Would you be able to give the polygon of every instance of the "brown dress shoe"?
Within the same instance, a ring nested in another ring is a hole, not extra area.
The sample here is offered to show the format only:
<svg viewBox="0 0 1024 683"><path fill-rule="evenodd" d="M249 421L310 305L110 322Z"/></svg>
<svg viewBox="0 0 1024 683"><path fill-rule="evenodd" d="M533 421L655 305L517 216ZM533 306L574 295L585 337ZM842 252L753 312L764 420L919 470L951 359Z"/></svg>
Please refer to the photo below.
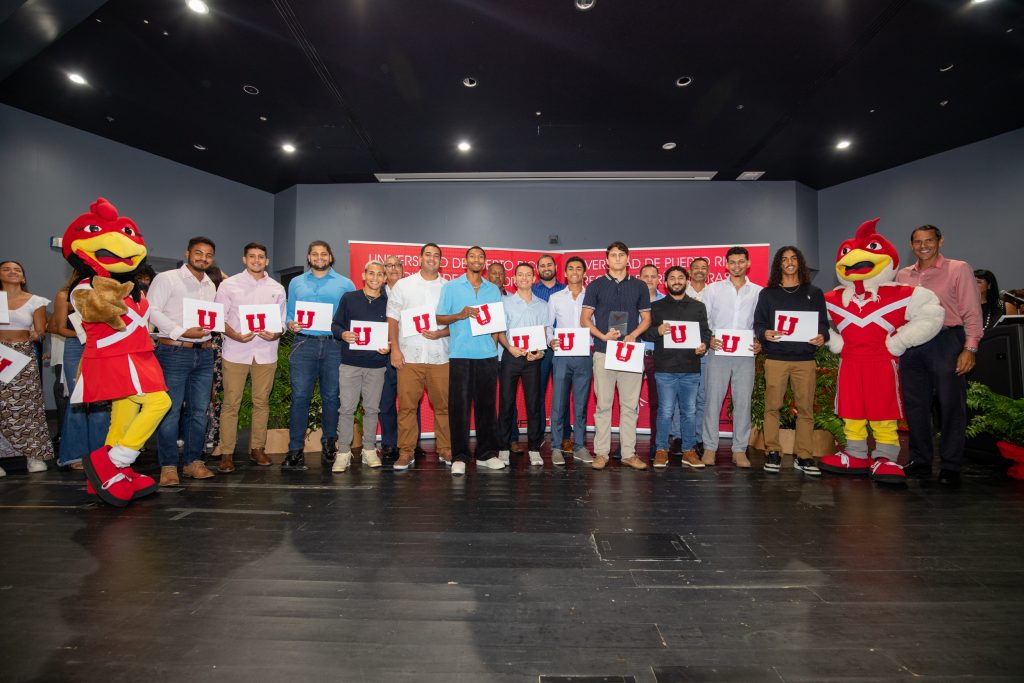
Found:
<svg viewBox="0 0 1024 683"><path fill-rule="evenodd" d="M253 448L250 453L250 461L255 465L263 467L267 467L272 465L272 461L265 453L265 448Z"/></svg>
<svg viewBox="0 0 1024 683"><path fill-rule="evenodd" d="M682 454L682 460L683 464L692 468L697 469L705 468L705 464L695 450L691 449Z"/></svg>
<svg viewBox="0 0 1024 683"><path fill-rule="evenodd" d="M179 486L180 482L176 466L162 466L160 477L159 486L164 487Z"/></svg>
<svg viewBox="0 0 1024 683"><path fill-rule="evenodd" d="M221 460L217 468L220 473L230 473L235 471L235 467L233 463L233 455L227 454L222 456Z"/></svg>
<svg viewBox="0 0 1024 683"><path fill-rule="evenodd" d="M524 452L522 448L518 442L513 442L510 447L510 451L513 453L522 453Z"/></svg>
<svg viewBox="0 0 1024 683"><path fill-rule="evenodd" d="M207 468L204 462L200 460L195 460L184 467L182 471L183 476L187 478L200 479L212 478L216 475Z"/></svg>
<svg viewBox="0 0 1024 683"><path fill-rule="evenodd" d="M706 449L701 457L701 462L706 466L716 466L716 452Z"/></svg>
<svg viewBox="0 0 1024 683"><path fill-rule="evenodd" d="M733 462L736 466L740 468L747 469L751 467L751 464L745 453L746 452L733 452L732 457Z"/></svg>
<svg viewBox="0 0 1024 683"><path fill-rule="evenodd" d="M564 453L571 454L574 452L574 443L572 439L567 438L562 440L561 449Z"/></svg>
<svg viewBox="0 0 1024 683"><path fill-rule="evenodd" d="M664 449L656 450L653 466L656 468L666 468L669 462L668 451Z"/></svg>
<svg viewBox="0 0 1024 683"><path fill-rule="evenodd" d="M591 467L596 470L603 470L607 466L609 459L607 455L595 454L592 462Z"/></svg>
<svg viewBox="0 0 1024 683"><path fill-rule="evenodd" d="M647 470L647 464L642 461L638 456L635 455L628 458L622 458L620 461L620 465L626 466L638 470Z"/></svg>

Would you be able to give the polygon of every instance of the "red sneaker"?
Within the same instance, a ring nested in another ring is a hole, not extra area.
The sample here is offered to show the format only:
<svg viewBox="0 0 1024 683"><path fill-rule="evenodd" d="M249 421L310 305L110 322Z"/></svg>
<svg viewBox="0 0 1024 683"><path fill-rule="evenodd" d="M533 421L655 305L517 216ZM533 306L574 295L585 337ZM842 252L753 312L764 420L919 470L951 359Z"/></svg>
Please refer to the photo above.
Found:
<svg viewBox="0 0 1024 683"><path fill-rule="evenodd" d="M826 472L834 474L857 475L865 475L869 473L871 466L870 461L866 458L859 458L851 456L846 451L839 451L834 454L822 457L818 464L820 470Z"/></svg>
<svg viewBox="0 0 1024 683"><path fill-rule="evenodd" d="M151 477L137 473L129 468L121 468L121 470L131 481L133 488L133 499L144 497L156 492L159 488L157 482ZM89 495L96 495L96 491L91 482L87 480L87 485L86 490Z"/></svg>
<svg viewBox="0 0 1024 683"><path fill-rule="evenodd" d="M105 502L116 507L124 507L133 499L135 490L132 484L132 479L128 476L109 459L109 446L103 446L84 457L82 461L84 470L93 492Z"/></svg>
<svg viewBox="0 0 1024 683"><path fill-rule="evenodd" d="M876 482L888 484L906 484L906 476L901 466L885 458L876 458L870 469L870 475L872 480Z"/></svg>

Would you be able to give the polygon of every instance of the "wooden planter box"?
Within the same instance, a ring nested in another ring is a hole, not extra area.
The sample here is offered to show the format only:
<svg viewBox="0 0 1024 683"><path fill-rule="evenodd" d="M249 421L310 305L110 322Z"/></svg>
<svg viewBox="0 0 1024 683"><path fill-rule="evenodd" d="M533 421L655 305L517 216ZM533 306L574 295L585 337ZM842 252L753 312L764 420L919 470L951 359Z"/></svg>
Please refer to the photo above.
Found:
<svg viewBox="0 0 1024 683"><path fill-rule="evenodd" d="M825 430L816 429L813 433L812 440L812 456L818 458L835 453L836 443L831 433ZM794 455L795 447L795 429L780 429L780 443L783 454ZM763 431L755 428L751 430L749 445L756 450L766 451Z"/></svg>
<svg viewBox="0 0 1024 683"><path fill-rule="evenodd" d="M288 451L289 429L270 429L267 433L267 440L265 448L265 452L269 454L284 454ZM316 430L307 436L304 447L304 453L321 452L322 430ZM357 455L361 453L362 431L358 424L353 437L352 452ZM338 451L345 450L340 447Z"/></svg>

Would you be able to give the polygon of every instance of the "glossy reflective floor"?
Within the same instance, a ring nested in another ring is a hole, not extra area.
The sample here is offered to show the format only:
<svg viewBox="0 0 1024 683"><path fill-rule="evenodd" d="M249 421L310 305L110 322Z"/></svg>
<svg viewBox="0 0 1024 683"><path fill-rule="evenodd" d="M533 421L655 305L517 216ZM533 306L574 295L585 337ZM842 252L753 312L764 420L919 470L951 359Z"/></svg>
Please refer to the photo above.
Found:
<svg viewBox="0 0 1024 683"><path fill-rule="evenodd" d="M702 681L951 680L1020 681L1024 676L1018 644L1024 624L1024 484L978 473L953 492L927 481L896 490L838 477L806 478L789 466L776 476L733 468L725 441L716 468L636 472L612 463L606 472L571 466L531 468L523 457L507 472L475 472L456 480L430 456L407 473L359 468L331 477L311 454L307 473L241 466L236 473L167 490L120 511L88 501L80 475L56 472L0 479L0 681L513 681L568 680ZM631 553L664 559L623 559ZM140 469L156 469L152 454Z"/></svg>

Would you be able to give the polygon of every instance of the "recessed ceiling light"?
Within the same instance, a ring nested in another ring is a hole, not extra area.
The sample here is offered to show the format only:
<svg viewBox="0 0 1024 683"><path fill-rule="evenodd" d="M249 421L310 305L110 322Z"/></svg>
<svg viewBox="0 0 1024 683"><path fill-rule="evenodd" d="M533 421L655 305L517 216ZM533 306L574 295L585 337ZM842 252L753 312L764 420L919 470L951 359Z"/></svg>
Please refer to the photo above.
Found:
<svg viewBox="0 0 1024 683"><path fill-rule="evenodd" d="M197 150L201 151L205 151L207 148L203 145L199 143L197 143L192 146Z"/></svg>
<svg viewBox="0 0 1024 683"><path fill-rule="evenodd" d="M851 141L843 139L839 141L836 145L836 149L843 150L848 149L851 145Z"/></svg>
<svg viewBox="0 0 1024 683"><path fill-rule="evenodd" d="M169 36L169 32L165 30L163 32L162 30L162 35L167 36Z"/></svg>
<svg viewBox="0 0 1024 683"><path fill-rule="evenodd" d="M672 150L676 148L676 146L677 146L675 142L667 142L662 145L662 149L665 150Z"/></svg>
<svg viewBox="0 0 1024 683"><path fill-rule="evenodd" d="M261 116L263 115L259 116L259 120L263 122L265 122L269 119L265 116Z"/></svg>
<svg viewBox="0 0 1024 683"><path fill-rule="evenodd" d="M953 69L955 65L951 63L947 65L939 68L940 73L941 72L947 72Z"/></svg>
<svg viewBox="0 0 1024 683"><path fill-rule="evenodd" d="M295 152L296 148L293 144L289 143L284 143L281 147L283 151L290 154Z"/></svg>
<svg viewBox="0 0 1024 683"><path fill-rule="evenodd" d="M764 175L764 171L748 171L740 174L735 180L742 181L750 181L757 180Z"/></svg>
<svg viewBox="0 0 1024 683"><path fill-rule="evenodd" d="M102 23L102 19L98 18L97 18L94 20L98 23Z"/></svg>
<svg viewBox="0 0 1024 683"><path fill-rule="evenodd" d="M980 4L986 1L987 0L971 0L970 4L973 5Z"/></svg>
<svg viewBox="0 0 1024 683"><path fill-rule="evenodd" d="M210 10L207 4L201 0L188 0L187 5L189 9L197 13L202 14L208 14Z"/></svg>
<svg viewBox="0 0 1024 683"><path fill-rule="evenodd" d="M476 78L470 76L466 76L462 81L463 85L468 88L473 88L477 86L478 82Z"/></svg>
<svg viewBox="0 0 1024 683"><path fill-rule="evenodd" d="M596 0L575 0L575 5L578 10L583 11L587 11L593 8L596 4Z"/></svg>
<svg viewBox="0 0 1024 683"><path fill-rule="evenodd" d="M949 104L949 100L943 100L939 102L939 106L941 107L945 107Z"/></svg>
<svg viewBox="0 0 1024 683"><path fill-rule="evenodd" d="M245 84L242 88L245 93L251 95L257 95L261 92L256 86Z"/></svg>
<svg viewBox="0 0 1024 683"><path fill-rule="evenodd" d="M686 87L690 86L693 82L693 78L690 76L682 76L676 79L675 83L677 87Z"/></svg>
<svg viewBox="0 0 1024 683"><path fill-rule="evenodd" d="M114 117L110 116L107 116L105 117L109 124L115 121Z"/></svg>
<svg viewBox="0 0 1024 683"><path fill-rule="evenodd" d="M72 72L67 74L68 79L72 82L78 85L87 85L87 80L83 76L77 73Z"/></svg>
<svg viewBox="0 0 1024 683"><path fill-rule="evenodd" d="M541 116L542 114L542 112L540 111L536 111L535 114L537 116Z"/></svg>
<svg viewBox="0 0 1024 683"><path fill-rule="evenodd" d="M875 109L871 109L870 108L869 113L875 113L876 110Z"/></svg>
<svg viewBox="0 0 1024 683"><path fill-rule="evenodd" d="M463 140L458 143L457 147L459 151L464 153L471 150L471 144L467 141Z"/></svg>
<svg viewBox="0 0 1024 683"><path fill-rule="evenodd" d="M149 24L149 20L144 18L143 23L147 25Z"/></svg>
<svg viewBox="0 0 1024 683"><path fill-rule="evenodd" d="M742 110L744 109L744 105L742 104L740 104L736 106L737 111L738 110Z"/></svg>

